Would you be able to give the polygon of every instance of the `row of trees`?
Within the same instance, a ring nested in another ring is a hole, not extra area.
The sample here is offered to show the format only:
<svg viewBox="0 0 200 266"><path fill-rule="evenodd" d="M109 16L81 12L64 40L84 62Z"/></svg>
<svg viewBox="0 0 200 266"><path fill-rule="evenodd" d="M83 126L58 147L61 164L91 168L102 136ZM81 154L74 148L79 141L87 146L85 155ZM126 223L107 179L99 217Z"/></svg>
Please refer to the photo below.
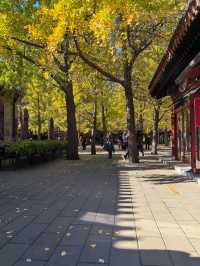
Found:
<svg viewBox="0 0 200 266"><path fill-rule="evenodd" d="M26 0L2 0L0 4L1 19L0 24L0 52L3 65L7 63L7 69L4 74L3 82L10 88L17 85L28 91L30 86L36 86L29 82L36 76L43 81L42 89L48 89L63 96L61 101L65 106L69 147L68 154L68 159L78 159L78 142L77 119L82 113L82 108L77 106L92 105L93 112L93 125L95 125L97 105L101 104L103 126L105 127L105 112L108 98L114 99L115 94L121 88L119 104L125 102L126 108L126 118L129 136L129 146L130 158L132 162L139 162L136 140L136 115L139 114L139 119L143 124L145 110L153 107L155 115L155 131L161 118L160 111L163 107L161 102L150 99L147 89L150 81L160 59L161 55L167 44L166 40L171 33L185 1L177 1L151 0L147 1L141 0L89 0L85 1L75 0L46 0L40 1ZM113 103L107 107L113 109ZM113 95L113 88L116 89Z"/></svg>

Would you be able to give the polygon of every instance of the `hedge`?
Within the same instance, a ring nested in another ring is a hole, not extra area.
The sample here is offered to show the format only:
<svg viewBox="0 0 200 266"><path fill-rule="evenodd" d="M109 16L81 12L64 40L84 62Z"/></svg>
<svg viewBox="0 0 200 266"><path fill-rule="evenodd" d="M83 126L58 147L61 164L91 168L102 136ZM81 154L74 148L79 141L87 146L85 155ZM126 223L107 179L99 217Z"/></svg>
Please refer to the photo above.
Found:
<svg viewBox="0 0 200 266"><path fill-rule="evenodd" d="M45 160L48 159L58 157L58 155L63 154L63 152L67 150L67 142L65 141L53 141L45 140L39 141L27 140L25 141L1 143L1 145L5 145L5 150L1 155L0 154L1 160L12 159L17 160L21 158L25 159L30 160L34 159L35 157L40 158Z"/></svg>
<svg viewBox="0 0 200 266"><path fill-rule="evenodd" d="M54 152L66 150L67 146L67 142L59 141L21 141L19 142L13 143L8 144L8 145L6 148L6 153L16 154L17 157L26 156L34 156L35 154L40 155L47 154L50 152Z"/></svg>

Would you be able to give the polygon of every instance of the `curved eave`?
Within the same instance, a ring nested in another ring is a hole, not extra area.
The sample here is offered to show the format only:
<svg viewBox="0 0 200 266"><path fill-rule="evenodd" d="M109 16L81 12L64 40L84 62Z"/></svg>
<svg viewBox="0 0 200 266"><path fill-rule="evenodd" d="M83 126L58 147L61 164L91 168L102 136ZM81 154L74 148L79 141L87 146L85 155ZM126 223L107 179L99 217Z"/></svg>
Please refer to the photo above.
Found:
<svg viewBox="0 0 200 266"><path fill-rule="evenodd" d="M150 92L153 97L160 98L171 94L171 91L169 94L169 89L171 90L175 85L174 81L178 76L191 61L200 50L200 35L199 31L200 25L200 1L195 0L191 2L187 11L180 21L178 26L171 40L167 50L160 63L158 68L153 78L149 87Z"/></svg>

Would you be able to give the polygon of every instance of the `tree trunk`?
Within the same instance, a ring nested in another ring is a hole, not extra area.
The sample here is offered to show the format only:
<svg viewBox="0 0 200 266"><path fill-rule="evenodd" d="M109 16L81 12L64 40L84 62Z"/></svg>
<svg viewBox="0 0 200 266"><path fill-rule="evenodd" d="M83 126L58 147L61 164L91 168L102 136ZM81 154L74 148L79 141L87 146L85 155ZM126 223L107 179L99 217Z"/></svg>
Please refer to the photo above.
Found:
<svg viewBox="0 0 200 266"><path fill-rule="evenodd" d="M165 146L169 146L170 142L169 144L169 137L167 129L165 129L164 134L164 142Z"/></svg>
<svg viewBox="0 0 200 266"><path fill-rule="evenodd" d="M28 109L25 108L23 114L23 139L28 139L29 135L29 114Z"/></svg>
<svg viewBox="0 0 200 266"><path fill-rule="evenodd" d="M38 108L37 113L38 127L38 138L40 141L41 137L41 131L42 129L41 120L40 105L40 98L38 93L37 104L37 110Z"/></svg>
<svg viewBox="0 0 200 266"><path fill-rule="evenodd" d="M105 108L103 103L103 101L101 105L102 117L102 121L103 135L103 142L105 142L107 134L107 126L106 121Z"/></svg>
<svg viewBox="0 0 200 266"><path fill-rule="evenodd" d="M139 129L143 130L142 131L143 133L144 125L143 113L141 112L139 116Z"/></svg>
<svg viewBox="0 0 200 266"><path fill-rule="evenodd" d="M154 113L154 117L153 122L154 120L153 131L152 147L152 154L153 154L157 155L158 153L158 133L159 117L159 109L156 109Z"/></svg>
<svg viewBox="0 0 200 266"><path fill-rule="evenodd" d="M127 119L128 137L129 135L128 140L129 158L130 162L134 163L138 163L139 161L139 156L137 146L137 135L135 125L135 120L134 107L133 98L132 87L128 86L125 89L126 102L127 114Z"/></svg>
<svg viewBox="0 0 200 266"><path fill-rule="evenodd" d="M15 142L16 140L17 132L17 128L16 113L16 104L15 97L13 97L12 108L12 137Z"/></svg>
<svg viewBox="0 0 200 266"><path fill-rule="evenodd" d="M19 113L20 127L21 125L20 137L21 141L23 138L24 126L23 119L23 115L22 106L20 105Z"/></svg>
<svg viewBox="0 0 200 266"><path fill-rule="evenodd" d="M66 106L67 116L67 138L68 144L67 155L67 159L70 160L77 160L79 159L78 148L78 135L76 122L75 109L75 104L74 99L72 82L70 80L67 84L65 91Z"/></svg>
<svg viewBox="0 0 200 266"><path fill-rule="evenodd" d="M132 81L132 68L127 62L125 65L124 78L125 82L124 83L125 95L126 101L127 115L127 119L128 139L128 143L129 157L129 161L133 163L139 163L139 155L137 145L137 135L135 123L135 114L133 98L132 84L131 79Z"/></svg>
<svg viewBox="0 0 200 266"><path fill-rule="evenodd" d="M91 142L91 155L96 155L96 134L97 118L97 101L96 96L94 101L93 116L92 127Z"/></svg>

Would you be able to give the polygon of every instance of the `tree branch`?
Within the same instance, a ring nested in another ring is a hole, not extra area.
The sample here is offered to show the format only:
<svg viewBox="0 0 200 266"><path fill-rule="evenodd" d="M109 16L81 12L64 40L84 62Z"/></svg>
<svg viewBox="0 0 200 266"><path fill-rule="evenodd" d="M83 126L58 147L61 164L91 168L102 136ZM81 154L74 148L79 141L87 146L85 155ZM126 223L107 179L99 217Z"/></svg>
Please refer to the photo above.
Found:
<svg viewBox="0 0 200 266"><path fill-rule="evenodd" d="M138 50L137 48L137 53L136 51L137 56L147 49L153 42L154 41L150 40L148 41L142 45Z"/></svg>
<svg viewBox="0 0 200 266"><path fill-rule="evenodd" d="M101 67L89 59L88 56L85 55L80 48L79 44L78 43L77 39L74 35L74 40L79 57L84 61L87 65L96 70L104 76L107 77L110 81L121 84L123 87L124 85L124 80L122 80L118 78L112 74L106 71Z"/></svg>
<svg viewBox="0 0 200 266"><path fill-rule="evenodd" d="M44 45L41 45L30 41L24 40L22 40L16 37L11 37L12 40L15 40L22 43L30 46L34 46L34 47L43 49L47 46Z"/></svg>
<svg viewBox="0 0 200 266"><path fill-rule="evenodd" d="M53 57L55 63L61 71L65 73L66 69L66 68L59 60L54 54Z"/></svg>
<svg viewBox="0 0 200 266"><path fill-rule="evenodd" d="M57 83L62 90L62 91L66 92L66 89L64 85L64 81L56 74L52 74L50 75L53 80Z"/></svg>
<svg viewBox="0 0 200 266"><path fill-rule="evenodd" d="M1 47L11 52L12 53L14 52L15 54L21 57L30 63L31 63L36 66L38 67L42 67L43 69L43 66L34 60L30 57L26 56L25 54L18 50L16 50L8 46L5 46L5 45Z"/></svg>
<svg viewBox="0 0 200 266"><path fill-rule="evenodd" d="M159 122L163 119L166 114L166 112L169 110L167 109L165 110L163 110L163 114L160 116L159 121Z"/></svg>

